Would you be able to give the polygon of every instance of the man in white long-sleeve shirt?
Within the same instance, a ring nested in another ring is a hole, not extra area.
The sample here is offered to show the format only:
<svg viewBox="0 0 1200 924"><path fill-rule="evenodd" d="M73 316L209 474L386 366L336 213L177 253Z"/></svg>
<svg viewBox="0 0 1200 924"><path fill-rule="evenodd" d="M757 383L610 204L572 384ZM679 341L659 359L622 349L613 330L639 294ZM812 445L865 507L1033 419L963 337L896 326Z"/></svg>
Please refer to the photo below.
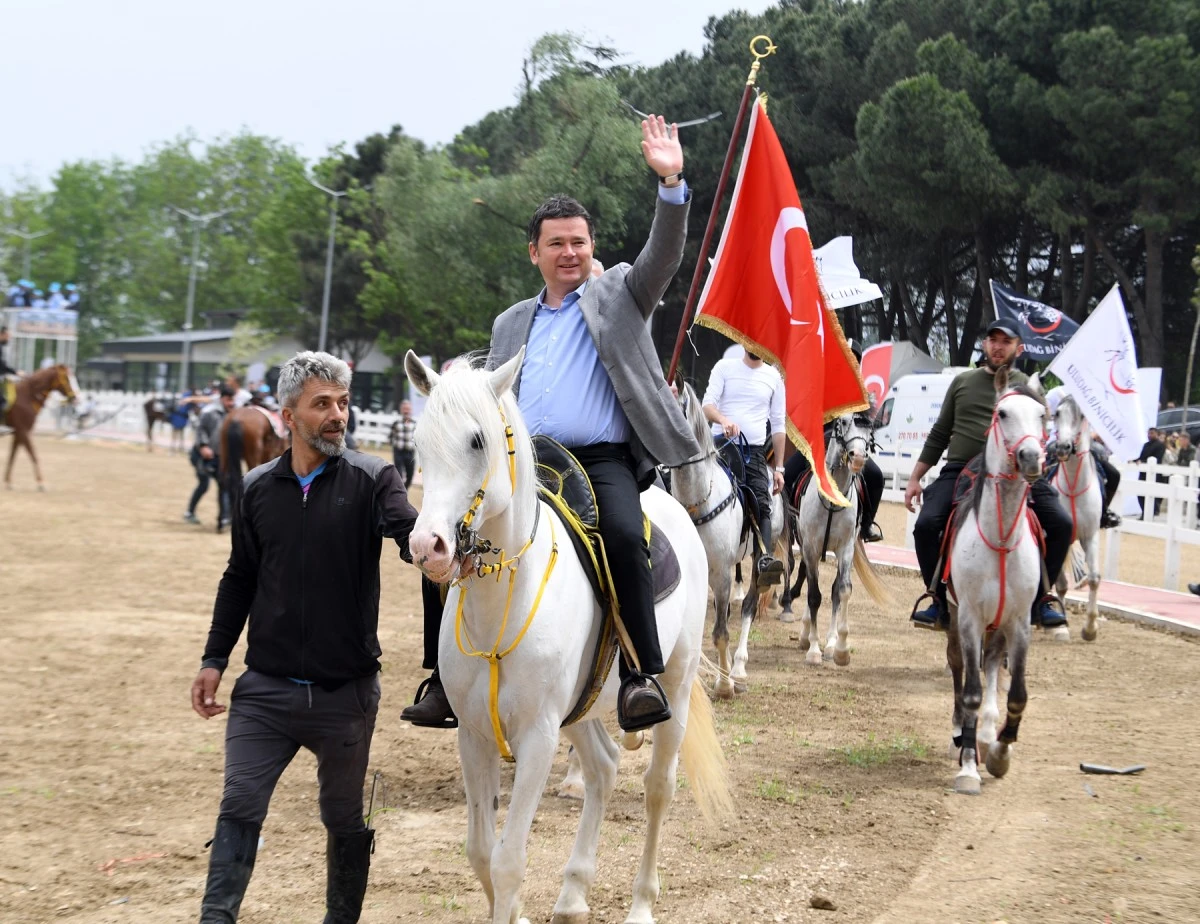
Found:
<svg viewBox="0 0 1200 924"><path fill-rule="evenodd" d="M750 448L744 479L759 504L757 520L762 541L757 571L759 587L779 583L783 570L782 563L769 554L772 547L771 520L772 496L782 490L784 482L783 460L785 445L785 388L778 370L752 353L746 352L744 356L722 359L713 368L702 402L705 417L714 424L713 431L719 447L723 441L734 441L743 434ZM772 448L775 465L773 471L766 458L768 446Z"/></svg>

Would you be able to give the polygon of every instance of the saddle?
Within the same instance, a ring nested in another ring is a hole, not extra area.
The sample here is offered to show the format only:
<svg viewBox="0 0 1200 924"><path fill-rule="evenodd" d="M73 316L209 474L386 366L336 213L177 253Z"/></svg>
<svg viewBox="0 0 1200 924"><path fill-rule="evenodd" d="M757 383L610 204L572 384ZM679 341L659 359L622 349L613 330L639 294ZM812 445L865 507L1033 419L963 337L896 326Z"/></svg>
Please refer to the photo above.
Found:
<svg viewBox="0 0 1200 924"><path fill-rule="evenodd" d="M282 419L281 414L269 410L261 404L251 402L247 406L252 407L264 415L269 421L276 436L283 441L289 439L289 432Z"/></svg>
<svg viewBox="0 0 1200 924"><path fill-rule="evenodd" d="M801 501L813 477L813 470L809 468L803 472L797 480L789 500L793 509L799 511ZM820 502L827 511L827 519L821 553L822 560L828 550L828 543L832 522L833 512L842 509L820 497ZM866 486L864 477L861 473L853 476L850 484L857 493L860 498L866 497ZM856 508L854 537L858 537L861 531L863 511L863 504L860 500Z"/></svg>
<svg viewBox="0 0 1200 924"><path fill-rule="evenodd" d="M747 483L747 467L750 463L750 447L744 436L739 434L737 440L727 440L718 447L717 451L719 463L729 476L742 506L743 519L739 535L743 541L753 527L758 522L759 508L758 499Z"/></svg>
<svg viewBox="0 0 1200 924"><path fill-rule="evenodd" d="M598 529L598 507L590 479L576 458L563 446L549 437L538 435L533 438L540 498L548 503L565 527L604 613L583 694L563 722L564 726L572 724L588 711L599 695L610 671L617 652L619 634L624 635L623 629L618 629L619 610L602 538ZM643 514L644 535L649 545L655 603L659 602L676 589L681 578L681 570L676 554L665 534Z"/></svg>

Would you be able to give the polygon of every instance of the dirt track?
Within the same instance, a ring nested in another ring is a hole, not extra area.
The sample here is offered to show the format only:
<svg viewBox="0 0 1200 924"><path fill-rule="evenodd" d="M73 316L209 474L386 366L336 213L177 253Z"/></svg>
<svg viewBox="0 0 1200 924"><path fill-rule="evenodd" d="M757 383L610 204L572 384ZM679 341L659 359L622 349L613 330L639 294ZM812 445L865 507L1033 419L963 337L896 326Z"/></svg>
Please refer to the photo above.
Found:
<svg viewBox="0 0 1200 924"><path fill-rule="evenodd" d="M950 699L940 640L905 625L917 580L889 576L898 603L885 614L859 594L852 602L852 664L806 668L794 640L797 630L772 618L754 630L748 695L716 706L721 736L736 780L739 818L714 830L704 827L683 786L668 822L662 857L661 922L882 921L1197 921L1200 808L1196 771L1197 645L1170 635L1106 621L1096 644L1035 642L1029 669L1031 698L1011 774L972 799L946 793L955 769L946 752ZM183 922L196 920L221 783L223 718L204 723L187 704L228 540L179 521L193 479L183 459L127 446L79 444L43 438L39 443L51 492L34 493L27 461L19 462L14 492L0 494L3 536L0 648L7 654L0 692L7 707L0 722L0 922ZM415 573L387 550L384 562L384 700L371 763L384 777L388 810L376 817L379 835L364 921L483 921L487 907L462 852L466 824L453 734L403 726L395 718L419 680L419 598ZM242 919L247 924L320 921L323 909L323 835L316 813L313 762L303 754L286 773L276 793ZM626 754L603 834L593 921L623 921L641 832L640 753ZM546 795L533 830L524 911L535 922L548 920L578 814L577 804ZM1084 776L1082 761L1150 765L1139 778ZM814 893L832 899L836 912L810 908ZM240 651L221 689L226 696L240 667ZM211 524L216 502L209 495L200 513Z"/></svg>

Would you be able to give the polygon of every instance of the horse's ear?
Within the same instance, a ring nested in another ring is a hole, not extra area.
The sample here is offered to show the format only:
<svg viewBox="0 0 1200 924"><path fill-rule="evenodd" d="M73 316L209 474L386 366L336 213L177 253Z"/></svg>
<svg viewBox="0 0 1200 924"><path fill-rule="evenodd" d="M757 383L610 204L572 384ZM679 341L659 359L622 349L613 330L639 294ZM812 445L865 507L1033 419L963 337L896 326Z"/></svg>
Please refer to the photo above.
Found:
<svg viewBox="0 0 1200 924"><path fill-rule="evenodd" d="M1009 380L1009 369L1008 365L1002 365L994 374L994 386L998 396L1003 394L1008 390Z"/></svg>
<svg viewBox="0 0 1200 924"><path fill-rule="evenodd" d="M525 353L525 348L523 344L516 354L502 365L490 373L489 382L493 392L498 400L502 398L510 390L521 367Z"/></svg>
<svg viewBox="0 0 1200 924"><path fill-rule="evenodd" d="M1040 373L1035 373L1028 381L1027 386L1038 395L1044 398L1045 396L1045 389L1040 378Z"/></svg>
<svg viewBox="0 0 1200 924"><path fill-rule="evenodd" d="M409 380L421 395L428 396L440 380L440 376L428 366L411 349L405 354L404 367Z"/></svg>

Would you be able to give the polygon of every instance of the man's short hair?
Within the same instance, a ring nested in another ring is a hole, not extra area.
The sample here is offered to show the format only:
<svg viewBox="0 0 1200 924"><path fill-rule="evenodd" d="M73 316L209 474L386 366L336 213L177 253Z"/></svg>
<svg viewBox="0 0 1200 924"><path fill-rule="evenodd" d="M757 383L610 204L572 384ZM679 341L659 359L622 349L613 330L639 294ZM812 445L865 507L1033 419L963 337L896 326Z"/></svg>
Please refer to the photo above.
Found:
<svg viewBox="0 0 1200 924"><path fill-rule="evenodd" d="M587 223L589 238L594 240L595 236L593 219L585 208L576 200L568 196L556 195L544 201L535 212L528 225L528 242L536 246L539 240L542 223L547 219L583 218Z"/></svg>
<svg viewBox="0 0 1200 924"><path fill-rule="evenodd" d="M298 353L281 368L276 387L276 398L282 406L292 408L296 405L307 381L313 378L318 378L349 390L352 376L350 368L343 360L324 352L304 351Z"/></svg>
<svg viewBox="0 0 1200 924"><path fill-rule="evenodd" d="M219 396L232 398L236 397L236 389L227 384L221 384L219 391Z"/></svg>

